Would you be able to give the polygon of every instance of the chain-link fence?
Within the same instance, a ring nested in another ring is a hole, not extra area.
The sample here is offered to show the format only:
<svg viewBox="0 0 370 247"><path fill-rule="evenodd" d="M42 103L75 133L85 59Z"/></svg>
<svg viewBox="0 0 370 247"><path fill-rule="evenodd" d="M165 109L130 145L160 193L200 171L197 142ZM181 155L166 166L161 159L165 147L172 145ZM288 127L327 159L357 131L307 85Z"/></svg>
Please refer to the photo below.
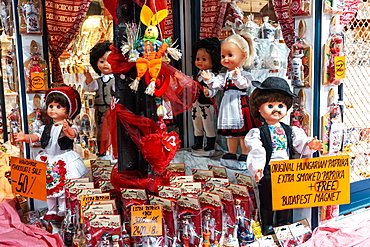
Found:
<svg viewBox="0 0 370 247"><path fill-rule="evenodd" d="M345 27L345 44L347 56L347 64L346 77L343 81L344 101L345 106L344 113L345 136L344 147L344 152L351 155L351 182L362 180L370 177L370 112L369 114L370 105L370 29L369 25L370 21L370 0L363 0L365 1L361 4L354 20Z"/></svg>

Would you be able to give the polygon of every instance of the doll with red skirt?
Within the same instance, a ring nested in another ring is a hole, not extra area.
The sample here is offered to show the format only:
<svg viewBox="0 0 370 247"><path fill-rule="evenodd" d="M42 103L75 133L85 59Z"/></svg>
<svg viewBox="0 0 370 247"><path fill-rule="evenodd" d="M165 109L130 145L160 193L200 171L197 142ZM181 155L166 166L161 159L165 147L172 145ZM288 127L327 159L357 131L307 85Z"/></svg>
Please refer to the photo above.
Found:
<svg viewBox="0 0 370 247"><path fill-rule="evenodd" d="M63 220L66 212L66 202L64 185L65 179L79 178L84 176L88 170L84 164L82 159L77 153L73 151L73 144L78 132L77 127L69 123L67 119L73 119L79 114L81 107L81 101L78 92L72 88L67 86L53 88L47 91L45 97L46 114L51 118L52 122L41 127L42 133L26 134L21 131L14 134L15 141L22 141L28 143L33 143L37 141L41 141L42 152L37 155L36 160L46 163L46 170L47 202L48 210L43 219L45 220L59 222Z"/></svg>
<svg viewBox="0 0 370 247"><path fill-rule="evenodd" d="M221 73L217 76L213 76L208 72L203 72L202 76L206 84L211 88L225 91L219 108L218 125L218 134L227 138L228 152L221 158L233 160L246 161L248 150L244 143L244 137L252 127L257 127L261 124L251 118L249 108L249 100L248 96L252 80L252 74L243 70L243 65L250 65L254 58L254 51L253 38L247 33L242 34L235 34L228 37L221 43L221 64L228 69L226 73ZM237 158L237 149L240 140L241 155Z"/></svg>

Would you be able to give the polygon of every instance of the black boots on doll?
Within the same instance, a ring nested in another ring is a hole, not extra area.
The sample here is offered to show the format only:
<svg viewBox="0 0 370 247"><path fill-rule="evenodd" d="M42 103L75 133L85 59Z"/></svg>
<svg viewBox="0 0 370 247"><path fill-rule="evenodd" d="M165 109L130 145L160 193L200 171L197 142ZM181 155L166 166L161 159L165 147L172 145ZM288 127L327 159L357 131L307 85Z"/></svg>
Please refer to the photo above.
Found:
<svg viewBox="0 0 370 247"><path fill-rule="evenodd" d="M281 226L289 224L293 223L292 222L292 210L282 210L276 211L266 210L262 208L260 210L261 214L262 228L262 230L263 235L269 235L274 234L274 228L273 230L274 224L273 225L274 219L274 214L276 217L276 222L275 226Z"/></svg>
<svg viewBox="0 0 370 247"><path fill-rule="evenodd" d="M267 210L260 208L261 217L262 225L262 231L263 235L269 235L274 234L273 224L274 212L275 211Z"/></svg>
<svg viewBox="0 0 370 247"><path fill-rule="evenodd" d="M293 211L290 209L286 210L283 210L275 211L276 217L276 224L277 226L281 226L293 223L292 220L292 215Z"/></svg>
<svg viewBox="0 0 370 247"><path fill-rule="evenodd" d="M207 141L206 146L204 149L204 151L210 151L215 149L215 145L216 137L207 137Z"/></svg>
<svg viewBox="0 0 370 247"><path fill-rule="evenodd" d="M195 142L195 144L191 146L191 149L195 150L202 149L203 147L203 136L194 136Z"/></svg>
<svg viewBox="0 0 370 247"><path fill-rule="evenodd" d="M194 150L198 150L203 148L203 136L194 136L195 142L195 144L190 147ZM216 139L216 137L207 137L206 147L205 145L204 150L205 151L209 151L214 150L215 143Z"/></svg>

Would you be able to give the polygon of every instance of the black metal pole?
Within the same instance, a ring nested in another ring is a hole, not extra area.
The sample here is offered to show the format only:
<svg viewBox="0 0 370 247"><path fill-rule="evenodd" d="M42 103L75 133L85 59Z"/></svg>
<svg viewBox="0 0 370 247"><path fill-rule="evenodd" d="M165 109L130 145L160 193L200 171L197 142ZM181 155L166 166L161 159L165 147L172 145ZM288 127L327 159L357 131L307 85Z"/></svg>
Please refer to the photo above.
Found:
<svg viewBox="0 0 370 247"><path fill-rule="evenodd" d="M5 94L3 82L3 76L2 63L0 63L0 103L1 111L2 125L3 137L3 141L4 143L8 141L7 126L6 110L5 101ZM2 57L2 53L1 42L0 40L0 57ZM3 30L1 27L0 32L0 37L2 34Z"/></svg>

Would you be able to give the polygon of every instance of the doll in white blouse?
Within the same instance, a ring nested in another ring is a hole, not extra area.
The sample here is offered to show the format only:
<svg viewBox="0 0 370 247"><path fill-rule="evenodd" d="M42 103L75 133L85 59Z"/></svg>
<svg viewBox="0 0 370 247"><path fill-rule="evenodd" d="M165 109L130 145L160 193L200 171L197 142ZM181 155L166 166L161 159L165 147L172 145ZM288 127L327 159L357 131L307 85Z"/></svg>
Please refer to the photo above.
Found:
<svg viewBox="0 0 370 247"><path fill-rule="evenodd" d="M292 210L286 210L272 211L272 204L271 178L270 167L270 161L292 159L295 153L303 153L303 155L310 155L317 150L322 150L324 144L315 137L307 137L303 129L293 126L289 126L280 122L287 114L293 103L293 98L298 96L291 92L289 85L283 78L275 77L268 77L263 83L256 81L251 82L256 88L252 93L250 97L250 107L252 116L265 123L261 127L251 129L245 138L245 145L250 150L248 156L247 161L248 169L254 177L259 186L260 207L262 223L262 230L264 235L274 234L273 226L280 226L292 223L291 218ZM272 222L276 213L276 223ZM308 148L304 148L306 144Z"/></svg>
<svg viewBox="0 0 370 247"><path fill-rule="evenodd" d="M221 73L217 76L213 76L208 72L203 71L202 76L206 84L211 88L225 91L220 105L217 128L218 128L218 134L227 138L228 152L222 158L242 161L246 161L248 151L244 143L244 137L251 128L260 126L250 116L248 95L252 80L252 75L243 70L243 65L250 65L254 58L254 50L253 41L250 35L246 33L244 34L235 34L228 37L221 43L221 64L228 69L226 73ZM240 139L241 154L237 159L237 148Z"/></svg>
<svg viewBox="0 0 370 247"><path fill-rule="evenodd" d="M26 134L21 130L13 135L16 141L22 141L28 143L32 143L40 141L43 151L37 155L36 160L41 161L46 163L46 179L47 201L48 211L43 218L45 220L59 222L63 221L66 211L66 199L64 186L66 179L79 178L84 176L88 170L79 154L73 151L73 146L74 140L77 136L78 132L76 126L71 124L66 120L75 118L80 113L81 107L81 100L78 92L72 88L67 86L56 87L47 91L45 95L45 104L46 112L52 121L51 123L42 126L41 133Z"/></svg>

